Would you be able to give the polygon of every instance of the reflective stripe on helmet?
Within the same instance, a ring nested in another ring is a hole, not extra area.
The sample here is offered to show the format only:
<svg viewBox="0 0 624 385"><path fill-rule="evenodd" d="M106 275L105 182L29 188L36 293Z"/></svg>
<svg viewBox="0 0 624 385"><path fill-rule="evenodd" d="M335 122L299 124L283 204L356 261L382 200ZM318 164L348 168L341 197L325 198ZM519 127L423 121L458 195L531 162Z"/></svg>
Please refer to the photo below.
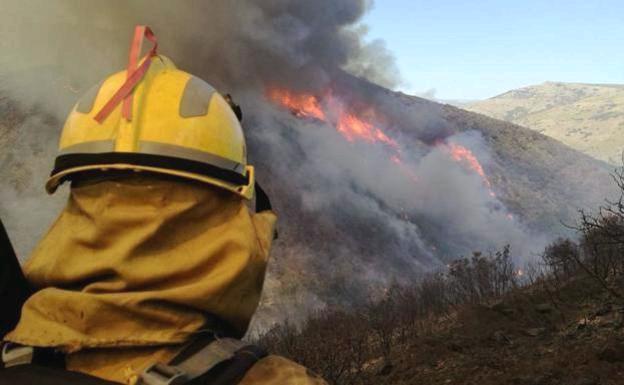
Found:
<svg viewBox="0 0 624 385"><path fill-rule="evenodd" d="M222 169L234 171L242 175L245 173L245 165L213 154L204 152L190 148L164 143L145 141L139 141L137 151L134 153L158 156L162 156L186 159L211 165ZM86 154L98 154L114 152L115 144L114 140L106 140L104 141L95 141L76 144L63 149L60 154L61 156L75 154L73 155Z"/></svg>

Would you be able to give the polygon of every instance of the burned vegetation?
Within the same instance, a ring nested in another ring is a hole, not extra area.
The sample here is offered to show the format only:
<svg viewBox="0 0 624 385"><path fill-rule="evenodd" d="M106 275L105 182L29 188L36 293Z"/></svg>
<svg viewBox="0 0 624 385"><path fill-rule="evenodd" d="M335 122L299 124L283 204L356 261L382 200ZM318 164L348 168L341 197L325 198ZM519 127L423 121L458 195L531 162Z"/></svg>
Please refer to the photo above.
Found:
<svg viewBox="0 0 624 385"><path fill-rule="evenodd" d="M374 298L352 311L326 309L317 312L301 325L286 322L275 327L258 339L273 352L298 360L333 384L512 384L526 385L553 384L619 384L624 365L624 168L613 175L623 197L614 202L609 201L595 213L580 212L578 223L572 227L578 232L578 239L559 239L553 242L533 261L523 266L514 265L510 247L488 255L477 252L448 264L445 270L426 274L411 285L393 285L378 298Z"/></svg>

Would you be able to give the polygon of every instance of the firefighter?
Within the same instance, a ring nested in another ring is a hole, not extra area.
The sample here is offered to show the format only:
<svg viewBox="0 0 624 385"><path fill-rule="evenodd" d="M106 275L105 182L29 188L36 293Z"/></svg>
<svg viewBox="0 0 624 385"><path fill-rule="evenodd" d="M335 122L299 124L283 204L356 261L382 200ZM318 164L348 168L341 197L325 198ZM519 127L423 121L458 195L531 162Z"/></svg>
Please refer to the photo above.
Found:
<svg viewBox="0 0 624 385"><path fill-rule="evenodd" d="M68 203L23 267L26 278L36 291L24 302L18 324L4 337L0 382L19 384L18 379L41 375L40 383L117 383L154 385L209 384L325 384L323 380L296 363L240 341L258 305L277 219L265 194L254 181L254 167L248 164L242 126L225 99L208 83L176 68L170 59L156 53L156 39L147 27L139 26L136 31L128 69L111 76L85 94L69 114L60 139L60 151L45 189L52 194L64 182L70 183ZM137 55L144 38L154 43L150 52L140 60ZM63 382L54 382L54 373L62 373ZM249 209L249 203L255 196L256 210Z"/></svg>

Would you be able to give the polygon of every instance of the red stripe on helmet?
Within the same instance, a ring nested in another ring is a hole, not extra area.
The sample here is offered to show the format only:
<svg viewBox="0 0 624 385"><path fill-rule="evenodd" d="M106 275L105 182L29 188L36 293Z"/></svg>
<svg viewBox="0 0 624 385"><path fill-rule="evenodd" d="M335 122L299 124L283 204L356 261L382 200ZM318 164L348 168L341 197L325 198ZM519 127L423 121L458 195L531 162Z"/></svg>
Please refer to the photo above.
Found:
<svg viewBox="0 0 624 385"><path fill-rule="evenodd" d="M122 112L122 116L129 120L132 120L132 92L148 70L153 57L157 55L157 40L151 29L147 26L136 26L135 33L130 52L127 73L127 77L125 82L95 116L94 118L100 125L123 100ZM143 63L137 68L136 67L142 44L144 38L153 43L153 46L143 59Z"/></svg>

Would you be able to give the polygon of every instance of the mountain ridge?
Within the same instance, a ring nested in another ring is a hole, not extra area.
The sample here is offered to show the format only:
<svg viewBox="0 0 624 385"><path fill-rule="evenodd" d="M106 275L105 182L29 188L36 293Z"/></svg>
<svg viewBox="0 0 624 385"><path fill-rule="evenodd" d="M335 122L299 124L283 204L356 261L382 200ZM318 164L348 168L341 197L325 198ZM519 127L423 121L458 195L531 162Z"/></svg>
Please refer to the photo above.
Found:
<svg viewBox="0 0 624 385"><path fill-rule="evenodd" d="M604 84L545 82L540 84L512 90L485 100L463 105L462 108L521 125L545 134L591 156L614 165L619 165L624 147L624 137L621 133L624 128L624 85L616 84Z"/></svg>

